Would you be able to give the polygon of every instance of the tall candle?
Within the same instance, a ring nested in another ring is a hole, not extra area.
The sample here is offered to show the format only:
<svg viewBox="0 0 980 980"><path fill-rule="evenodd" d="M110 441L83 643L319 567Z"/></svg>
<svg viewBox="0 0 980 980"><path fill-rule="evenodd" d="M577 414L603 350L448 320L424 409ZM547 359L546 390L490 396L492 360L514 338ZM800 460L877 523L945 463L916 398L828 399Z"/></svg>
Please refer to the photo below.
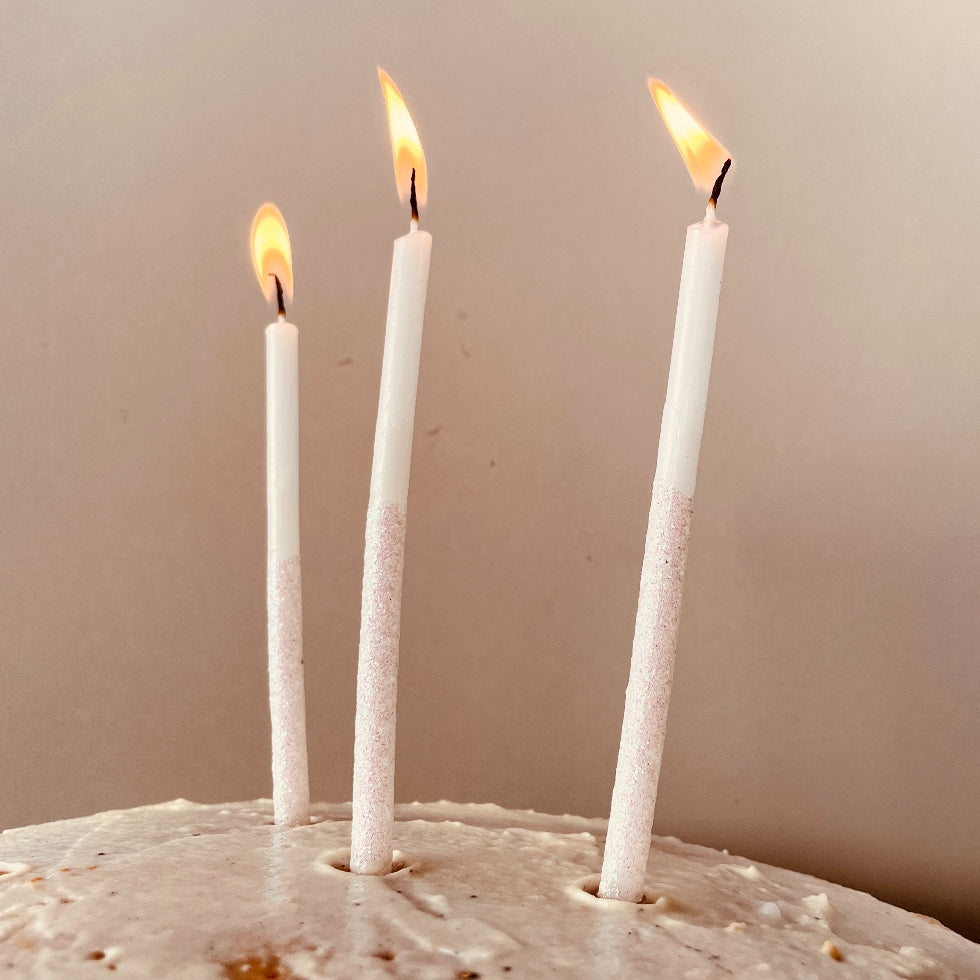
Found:
<svg viewBox="0 0 980 980"><path fill-rule="evenodd" d="M397 187L402 200L411 199L410 232L394 241L394 245L369 502L367 512L355 723L351 871L363 874L384 874L391 870L394 809L395 735L401 599L409 483L415 408L432 236L419 229L418 206L425 203L427 181L424 158L418 135L400 93L386 73L378 69L390 122Z"/></svg>
<svg viewBox="0 0 980 980"><path fill-rule="evenodd" d="M729 226L717 220L715 210L723 179L731 163L726 150L688 114L664 84L650 79L650 90L689 168L696 186L711 192L704 220L687 228L671 359L642 570L630 672L608 832L598 896L636 902L642 899L669 706L694 495Z"/></svg>
<svg viewBox="0 0 980 980"><path fill-rule="evenodd" d="M306 732L302 630L299 518L298 369L298 329L285 318L285 296L292 298L293 282L290 244L285 223L277 207L267 202L259 209L253 222L252 239L253 262L266 298L277 297L278 319L266 328L267 446L267 576L268 658L274 815L276 825L295 826L309 822L309 787Z"/></svg>

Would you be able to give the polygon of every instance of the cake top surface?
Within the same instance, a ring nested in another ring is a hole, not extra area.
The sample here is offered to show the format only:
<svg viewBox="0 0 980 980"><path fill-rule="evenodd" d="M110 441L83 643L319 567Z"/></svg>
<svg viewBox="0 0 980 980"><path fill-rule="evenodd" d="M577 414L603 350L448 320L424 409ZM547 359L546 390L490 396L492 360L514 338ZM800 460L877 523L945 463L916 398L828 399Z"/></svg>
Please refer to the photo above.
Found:
<svg viewBox="0 0 980 980"><path fill-rule="evenodd" d="M155 976L187 980L405 976L438 979L510 976L835 977L980 977L980 948L930 919L900 910L854 890L669 838L654 838L647 874L647 901L639 905L594 899L606 821L504 810L492 805L414 804L397 807L395 872L383 877L355 876L343 870L350 834L350 805L317 806L311 826L285 830L273 827L269 801L204 806L182 800L0 833L0 970L37 977Z"/></svg>

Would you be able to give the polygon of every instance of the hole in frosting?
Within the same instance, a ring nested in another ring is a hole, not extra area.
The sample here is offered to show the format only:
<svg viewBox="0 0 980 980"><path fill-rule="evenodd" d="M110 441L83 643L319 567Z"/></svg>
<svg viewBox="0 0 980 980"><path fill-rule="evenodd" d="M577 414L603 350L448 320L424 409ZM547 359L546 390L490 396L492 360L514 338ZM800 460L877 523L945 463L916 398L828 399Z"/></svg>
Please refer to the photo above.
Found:
<svg viewBox="0 0 980 980"><path fill-rule="evenodd" d="M597 904L608 907L634 908L640 910L646 905L652 905L663 910L671 904L670 899L666 896L645 892L638 903L628 902L615 899L599 898L598 893L601 875L595 874L581 879L566 889L567 893L578 900L591 904Z"/></svg>
<svg viewBox="0 0 980 980"><path fill-rule="evenodd" d="M100 950L96 950L88 954L87 959L97 961L104 959L106 955L104 951Z"/></svg>
<svg viewBox="0 0 980 980"><path fill-rule="evenodd" d="M344 848L328 852L319 859L318 864L321 870L331 869L345 873L351 873L350 864L350 848ZM403 872L414 873L419 865L401 852L396 850L393 854L392 868L388 875L395 875Z"/></svg>

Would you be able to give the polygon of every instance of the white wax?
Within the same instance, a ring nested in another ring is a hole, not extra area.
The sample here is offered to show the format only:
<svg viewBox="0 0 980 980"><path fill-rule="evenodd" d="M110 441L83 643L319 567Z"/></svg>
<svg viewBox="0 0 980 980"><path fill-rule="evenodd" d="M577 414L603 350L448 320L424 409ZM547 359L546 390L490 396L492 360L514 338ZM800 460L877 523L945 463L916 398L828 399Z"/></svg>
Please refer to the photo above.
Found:
<svg viewBox="0 0 980 980"><path fill-rule="evenodd" d="M269 679L274 813L277 825L292 826L309 822L309 793L303 664L299 524L298 370L298 328L281 318L266 329L267 437L267 579Z"/></svg>
<svg viewBox="0 0 980 980"><path fill-rule="evenodd" d="M298 332L297 327L281 319L266 328L267 450L267 538L269 560L278 562L298 555L300 550L299 527L298 364Z"/></svg>
<svg viewBox="0 0 980 980"><path fill-rule="evenodd" d="M606 847L598 893L600 897L635 902L642 900L673 675L688 543L728 232L728 226L714 219L714 209L710 204L704 221L688 227L682 270L673 344L652 501L648 525L629 678Z"/></svg>
<svg viewBox="0 0 980 980"><path fill-rule="evenodd" d="M656 470L656 481L690 497L694 494L706 405L723 270L729 226L714 219L714 207L709 207L709 214L704 220L688 227L681 277L673 343Z"/></svg>
<svg viewBox="0 0 980 980"><path fill-rule="evenodd" d="M394 241L393 256L370 492L372 502L378 505L393 503L402 507L407 504L424 314L429 272L432 237L428 232L414 230Z"/></svg>
<svg viewBox="0 0 980 980"><path fill-rule="evenodd" d="M394 800L395 728L400 611L406 516L423 323L432 236L414 229L394 242L394 249L366 532L355 724L351 857L350 870L363 874L383 874L391 869Z"/></svg>

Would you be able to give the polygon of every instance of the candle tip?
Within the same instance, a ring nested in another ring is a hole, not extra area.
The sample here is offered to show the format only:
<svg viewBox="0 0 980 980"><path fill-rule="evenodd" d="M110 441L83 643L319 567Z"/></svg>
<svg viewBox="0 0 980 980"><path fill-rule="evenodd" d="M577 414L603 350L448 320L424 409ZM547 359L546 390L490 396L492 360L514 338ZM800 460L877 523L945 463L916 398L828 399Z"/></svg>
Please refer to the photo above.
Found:
<svg viewBox="0 0 980 980"><path fill-rule="evenodd" d="M724 162L720 174L714 183L708 204L711 209L715 208L721 192L723 182L732 163L731 157Z"/></svg>
<svg viewBox="0 0 980 980"><path fill-rule="evenodd" d="M413 222L417 223L419 219L418 204L416 190L416 171L413 166L411 173L410 197L411 217Z"/></svg>
<svg viewBox="0 0 980 980"><path fill-rule="evenodd" d="M277 297L278 313L280 318L285 318L285 312L283 288L279 276L273 273L269 273L275 280Z"/></svg>

